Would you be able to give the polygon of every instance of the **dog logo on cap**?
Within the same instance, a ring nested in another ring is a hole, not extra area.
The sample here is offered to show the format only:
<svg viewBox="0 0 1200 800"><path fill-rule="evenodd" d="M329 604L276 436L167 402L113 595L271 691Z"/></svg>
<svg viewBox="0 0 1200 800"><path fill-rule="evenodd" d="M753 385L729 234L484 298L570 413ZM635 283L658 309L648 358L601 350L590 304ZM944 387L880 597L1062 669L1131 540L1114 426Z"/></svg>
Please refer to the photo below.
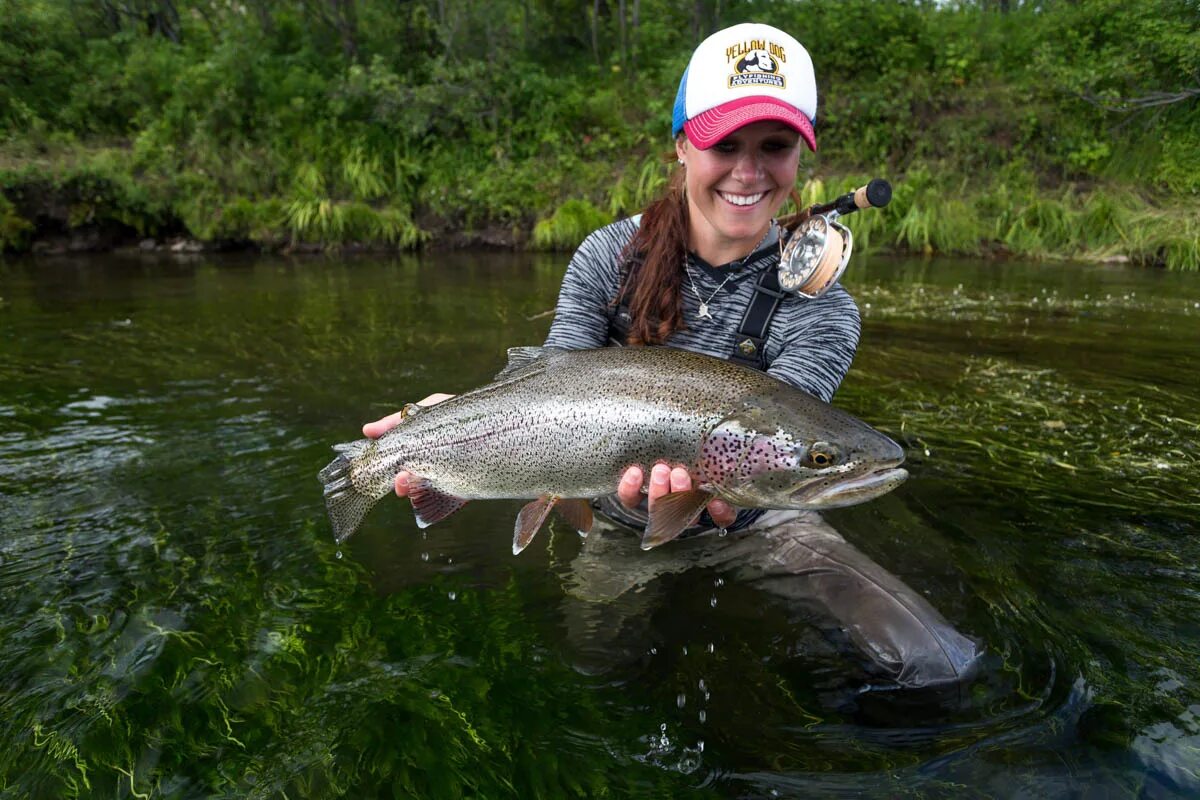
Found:
<svg viewBox="0 0 1200 800"><path fill-rule="evenodd" d="M769 53L763 50L756 50L741 58L735 66L736 73L741 74L749 72L766 73L778 73L778 65Z"/></svg>
<svg viewBox="0 0 1200 800"><path fill-rule="evenodd" d="M753 86L767 86L781 89L785 88L785 77L779 73L780 59L764 48L755 48L747 51L736 61L733 74L728 78L728 88L735 88Z"/></svg>

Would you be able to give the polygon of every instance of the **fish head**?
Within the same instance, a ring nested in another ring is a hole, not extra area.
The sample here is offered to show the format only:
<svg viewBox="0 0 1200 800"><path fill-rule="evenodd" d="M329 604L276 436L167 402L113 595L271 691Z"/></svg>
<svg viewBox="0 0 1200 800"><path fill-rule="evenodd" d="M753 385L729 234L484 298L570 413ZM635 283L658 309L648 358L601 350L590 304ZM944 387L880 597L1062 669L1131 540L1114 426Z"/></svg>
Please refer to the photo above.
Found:
<svg viewBox="0 0 1200 800"><path fill-rule="evenodd" d="M806 395L802 399L789 397L780 400L754 403L724 418L707 434L701 447L700 471L705 481L722 497L737 506L783 509L825 509L854 505L888 493L907 478L907 472L900 467L906 456L898 443L860 420Z"/></svg>

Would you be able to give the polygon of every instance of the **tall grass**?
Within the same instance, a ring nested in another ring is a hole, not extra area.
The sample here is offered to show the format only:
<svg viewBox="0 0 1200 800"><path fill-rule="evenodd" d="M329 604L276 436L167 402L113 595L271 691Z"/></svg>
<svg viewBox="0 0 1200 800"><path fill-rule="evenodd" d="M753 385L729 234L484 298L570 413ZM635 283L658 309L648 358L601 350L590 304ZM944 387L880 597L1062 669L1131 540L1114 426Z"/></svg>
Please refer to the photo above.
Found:
<svg viewBox="0 0 1200 800"><path fill-rule="evenodd" d="M846 221L858 237L861 229L886 248L915 254L1008 255L1027 258L1098 260L1124 258L1133 263L1193 271L1200 270L1200 217L1184 198L1169 206L1152 206L1132 190L1111 186L1081 190L1070 186L1051 192L1038 188L1020 176L1012 183L1002 175L987 182L957 183L932 177L929 172L917 170L896 180L893 202L885 209L857 214Z"/></svg>
<svg viewBox="0 0 1200 800"><path fill-rule="evenodd" d="M532 243L535 248L545 250L574 248L590 233L612 221L612 217L585 200L574 199L567 201L557 208L551 216L540 221L534 226Z"/></svg>

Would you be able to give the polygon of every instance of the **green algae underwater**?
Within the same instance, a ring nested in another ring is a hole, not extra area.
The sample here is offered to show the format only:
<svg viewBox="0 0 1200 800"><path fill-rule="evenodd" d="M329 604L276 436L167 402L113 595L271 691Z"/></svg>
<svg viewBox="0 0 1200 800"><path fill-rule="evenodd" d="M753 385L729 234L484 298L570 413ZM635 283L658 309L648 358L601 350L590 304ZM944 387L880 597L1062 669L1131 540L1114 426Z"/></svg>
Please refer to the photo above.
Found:
<svg viewBox="0 0 1200 800"><path fill-rule="evenodd" d="M0 797L660 797L1134 795L1187 798L1200 790L1200 552L1195 485L1200 473L1200 284L1193 275L1108 266L860 258L845 277L865 316L859 356L835 403L904 443L913 478L889 497L825 516L850 542L917 591L989 651L980 675L953 707L895 693L860 691L872 678L845 643L806 608L782 603L717 571L697 568L666 575L605 605L577 600L579 538L558 526L516 559L509 552L516 502L479 502L422 533L404 503L384 501L352 541L333 543L315 473L361 424L430 393L479 386L501 367L506 346L540 343L565 265L561 256L458 253L348 259L84 257L0 262L0 709Z"/></svg>

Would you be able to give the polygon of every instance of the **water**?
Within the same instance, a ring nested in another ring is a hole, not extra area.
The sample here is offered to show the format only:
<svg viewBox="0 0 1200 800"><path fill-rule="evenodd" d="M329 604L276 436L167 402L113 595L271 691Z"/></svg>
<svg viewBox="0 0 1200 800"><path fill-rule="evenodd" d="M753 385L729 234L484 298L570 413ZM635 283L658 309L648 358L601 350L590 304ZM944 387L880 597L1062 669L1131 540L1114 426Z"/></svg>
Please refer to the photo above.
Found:
<svg viewBox="0 0 1200 800"><path fill-rule="evenodd" d="M867 323L859 356L836 402L904 442L913 478L890 497L826 515L842 534L988 648L981 675L960 704L860 689L871 680L852 650L807 614L713 569L667 575L605 604L578 600L579 537L560 526L514 558L509 545L517 502L480 502L422 533L401 501L383 502L356 537L338 547L331 538L315 473L361 424L435 391L458 391L486 381L501 365L503 347L541 341L562 273L563 257L452 254L379 260L218 257L158 261L87 258L0 263L0 733L0 795L11 797L657 796L733 797L990 795L1191 797L1200 793L1200 552L1195 484L1200 476L1200 277L1112 267L860 259L846 276Z"/></svg>

